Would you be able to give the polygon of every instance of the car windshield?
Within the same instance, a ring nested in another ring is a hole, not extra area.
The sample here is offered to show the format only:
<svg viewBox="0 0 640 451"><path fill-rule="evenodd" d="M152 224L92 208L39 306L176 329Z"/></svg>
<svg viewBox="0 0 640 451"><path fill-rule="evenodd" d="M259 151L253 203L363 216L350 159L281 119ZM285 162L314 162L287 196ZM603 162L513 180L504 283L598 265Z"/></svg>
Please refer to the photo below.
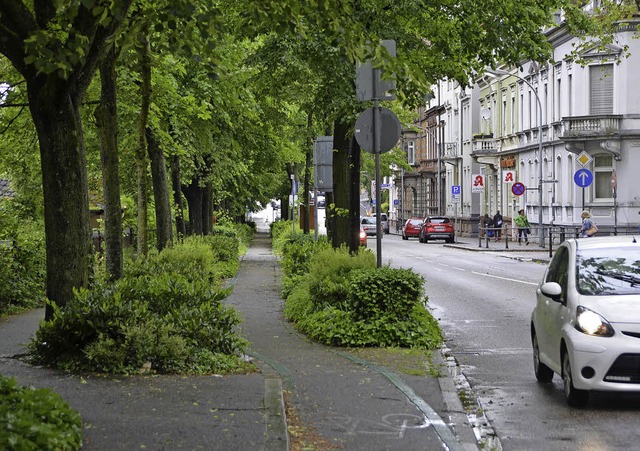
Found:
<svg viewBox="0 0 640 451"><path fill-rule="evenodd" d="M580 250L577 255L577 282L579 294L588 295L640 295L640 254L637 248L615 247L617 248Z"/></svg>
<svg viewBox="0 0 640 451"><path fill-rule="evenodd" d="M365 217L364 219L363 217L361 223L364 224L376 224L376 219L374 218Z"/></svg>
<svg viewBox="0 0 640 451"><path fill-rule="evenodd" d="M418 226L421 225L422 221L420 220L409 220L409 224L414 226Z"/></svg>
<svg viewBox="0 0 640 451"><path fill-rule="evenodd" d="M448 223L450 222L448 218L430 218L429 221L430 223L435 224L443 224Z"/></svg>

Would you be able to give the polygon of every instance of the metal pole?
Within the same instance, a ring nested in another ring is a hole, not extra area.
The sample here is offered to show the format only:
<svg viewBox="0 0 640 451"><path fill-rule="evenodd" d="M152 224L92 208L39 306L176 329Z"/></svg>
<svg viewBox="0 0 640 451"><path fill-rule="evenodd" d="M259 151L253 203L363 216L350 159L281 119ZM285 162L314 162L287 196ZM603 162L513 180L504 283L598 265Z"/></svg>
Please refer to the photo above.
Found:
<svg viewBox="0 0 640 451"><path fill-rule="evenodd" d="M404 168L402 168L401 171L401 209L400 213L401 223L401 227L405 226L404 225Z"/></svg>
<svg viewBox="0 0 640 451"><path fill-rule="evenodd" d="M318 190L317 181L318 177L317 170L316 148L317 140L314 140L313 145L314 161L313 165L314 171L314 239L317 243L318 237Z"/></svg>
<svg viewBox="0 0 640 451"><path fill-rule="evenodd" d="M374 133L374 141L373 145L375 154L375 178L376 184L375 188L376 210L376 243L377 265L378 269L382 267L381 242L382 237L381 216L380 162L380 136L381 130L380 111L378 95L376 88L376 82L373 85L373 92L374 106L373 111ZM378 80L378 75L379 69L374 69L374 80Z"/></svg>

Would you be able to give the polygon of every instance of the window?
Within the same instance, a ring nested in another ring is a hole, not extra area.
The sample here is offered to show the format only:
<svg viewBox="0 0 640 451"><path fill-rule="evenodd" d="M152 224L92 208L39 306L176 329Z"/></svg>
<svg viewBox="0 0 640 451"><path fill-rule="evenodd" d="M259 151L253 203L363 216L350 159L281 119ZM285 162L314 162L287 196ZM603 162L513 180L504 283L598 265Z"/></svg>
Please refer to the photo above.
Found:
<svg viewBox="0 0 640 451"><path fill-rule="evenodd" d="M609 154L594 155L594 184L595 194L594 192L595 199L613 199L613 193L611 185L611 180L613 169L613 156Z"/></svg>
<svg viewBox="0 0 640 451"><path fill-rule="evenodd" d="M613 64L605 64L603 65L594 65L589 67L590 87L590 114L613 114Z"/></svg>
<svg viewBox="0 0 640 451"><path fill-rule="evenodd" d="M408 141L407 144L407 152L408 164L411 165L415 165L415 141Z"/></svg>

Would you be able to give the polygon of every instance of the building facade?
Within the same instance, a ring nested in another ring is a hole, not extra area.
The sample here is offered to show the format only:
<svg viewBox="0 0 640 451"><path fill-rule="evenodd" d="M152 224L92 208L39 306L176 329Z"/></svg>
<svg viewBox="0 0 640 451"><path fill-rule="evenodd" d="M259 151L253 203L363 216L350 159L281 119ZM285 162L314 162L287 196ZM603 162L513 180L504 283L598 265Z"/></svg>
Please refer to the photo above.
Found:
<svg viewBox="0 0 640 451"><path fill-rule="evenodd" d="M619 30L615 44L609 45L605 51L588 50L581 55L584 63L580 64L568 58L575 40L563 26L550 30L548 36L554 48L554 64L540 65L526 61L518 68L503 68L488 72L471 88L462 88L452 81L443 81L434 90L435 97L425 104L415 125L416 133L403 141L413 171L405 171L402 184L396 176L395 184L400 198L404 192L405 204L401 211L403 217L445 214L458 220L458 230L461 235L477 235L479 217L501 211L508 225L520 209L524 209L539 241L543 242L548 226L565 227L570 230L580 226L582 210L589 210L601 230L620 232L636 230L640 223L640 184L636 180L640 167L640 90L636 81L640 68L640 42L634 38L638 24L632 22ZM514 184L522 184L524 191L513 190ZM627 58L621 54L627 47L631 56Z"/></svg>

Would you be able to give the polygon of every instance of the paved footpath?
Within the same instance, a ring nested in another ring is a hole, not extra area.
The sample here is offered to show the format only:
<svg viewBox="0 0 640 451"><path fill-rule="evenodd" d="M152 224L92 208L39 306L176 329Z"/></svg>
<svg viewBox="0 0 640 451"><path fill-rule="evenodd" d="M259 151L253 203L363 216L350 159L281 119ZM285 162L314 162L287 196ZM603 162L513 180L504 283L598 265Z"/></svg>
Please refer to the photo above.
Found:
<svg viewBox="0 0 640 451"><path fill-rule="evenodd" d="M26 364L18 358L43 316L43 309L0 320L0 375L16 377L20 384L52 388L82 415L84 423L84 450L155 449L276 450L296 449L301 434L309 440L307 449L388 450L478 450L474 432L462 408L453 383L444 364L441 371L444 377L399 375L388 369L357 358L339 349L313 343L297 332L283 318L278 264L271 250L270 240L266 234L257 234L234 280L234 291L225 302L238 310L244 319L239 332L250 341L250 354L261 370L258 374L226 376L159 376L109 377L94 375L71 375ZM290 405L289 422L295 426L287 434L285 404ZM439 352L435 352L434 361L442 363Z"/></svg>

